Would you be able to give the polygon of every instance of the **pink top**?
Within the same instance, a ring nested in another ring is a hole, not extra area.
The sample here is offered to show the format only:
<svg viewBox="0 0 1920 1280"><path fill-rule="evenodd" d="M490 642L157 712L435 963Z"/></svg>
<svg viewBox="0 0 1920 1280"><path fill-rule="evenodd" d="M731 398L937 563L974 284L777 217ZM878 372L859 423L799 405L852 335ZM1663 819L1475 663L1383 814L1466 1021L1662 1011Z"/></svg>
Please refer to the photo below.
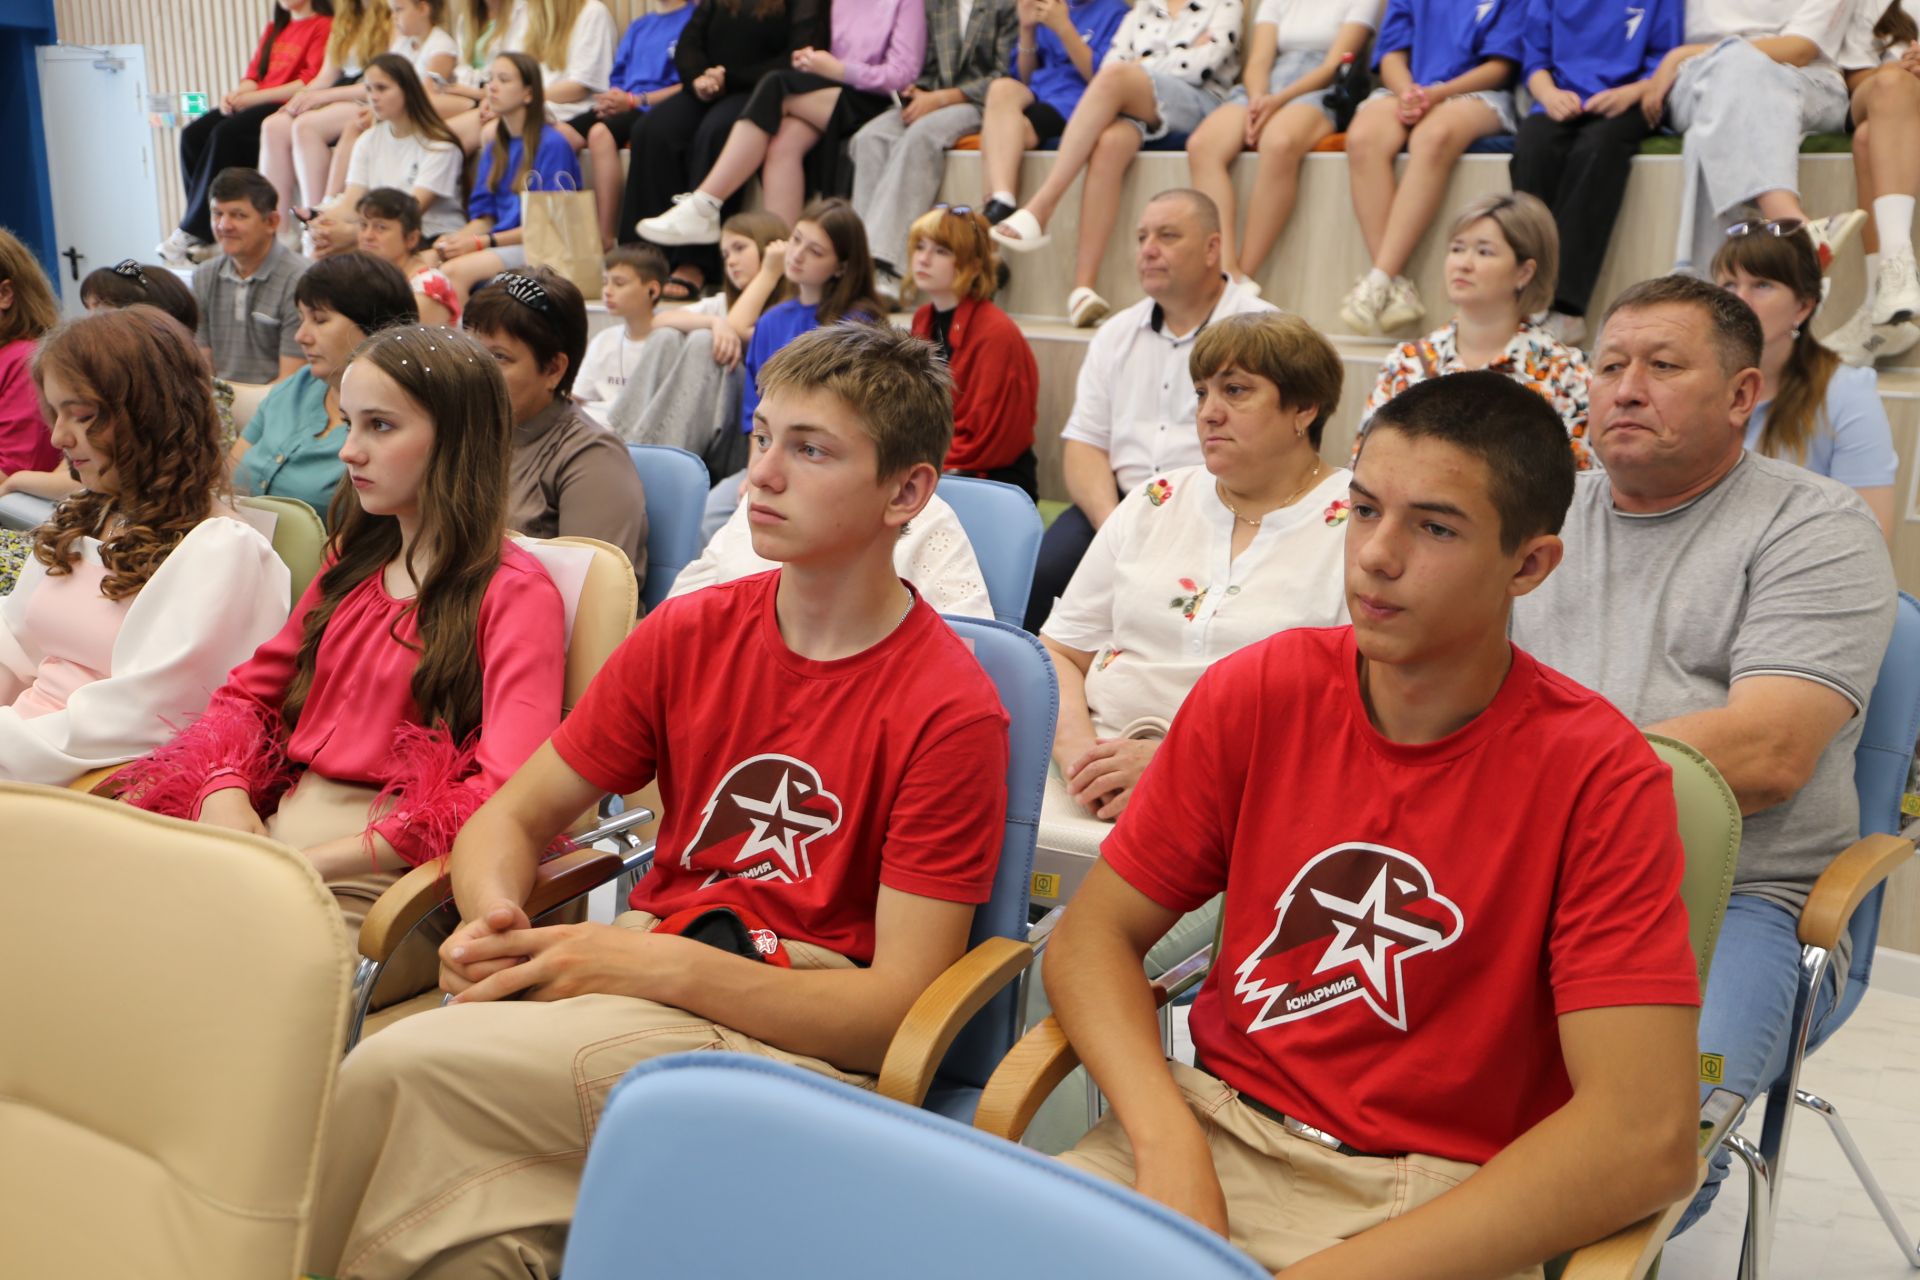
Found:
<svg viewBox="0 0 1920 1280"><path fill-rule="evenodd" d="M442 730L423 729L410 686L417 663L418 630L410 602L392 598L376 572L341 599L320 642L311 689L290 738L277 716L294 673L306 615L318 600L324 567L278 634L232 672L194 728L134 767L128 788L142 807L194 818L204 798L219 789L244 785L261 811L269 810L289 782L306 768L338 781L383 788L373 809L393 800L391 812L369 826L414 866L447 852L460 826L555 729L561 717L565 656L564 613L559 592L534 556L508 543L481 604L476 648L483 679L482 726L469 742L455 745Z"/></svg>
<svg viewBox="0 0 1920 1280"><path fill-rule="evenodd" d="M27 601L25 620L46 650L32 681L13 702L13 708L24 720L64 710L74 690L105 677L111 671L113 649L133 598L113 602L100 593L107 572L102 564L78 559L67 573L51 579Z"/></svg>
<svg viewBox="0 0 1920 1280"><path fill-rule="evenodd" d="M830 52L844 63L844 83L853 88L879 94L902 91L913 84L924 66L927 42L926 6L918 0L838 0L831 9Z"/></svg>
<svg viewBox="0 0 1920 1280"><path fill-rule="evenodd" d="M49 426L43 419L29 366L37 345L37 340L20 339L0 347L0 475L21 471L52 471L61 468L62 454L51 443Z"/></svg>

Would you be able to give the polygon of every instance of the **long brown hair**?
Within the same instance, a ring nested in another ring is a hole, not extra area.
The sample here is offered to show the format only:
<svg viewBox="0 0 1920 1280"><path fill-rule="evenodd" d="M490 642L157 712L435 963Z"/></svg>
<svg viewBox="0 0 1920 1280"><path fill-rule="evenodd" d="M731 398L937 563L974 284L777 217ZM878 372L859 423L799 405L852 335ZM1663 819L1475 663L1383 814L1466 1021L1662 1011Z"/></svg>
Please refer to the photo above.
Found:
<svg viewBox="0 0 1920 1280"><path fill-rule="evenodd" d="M1912 44L1920 40L1920 30L1912 16L1906 13L1900 0L1892 0L1872 30L1872 37L1877 51L1883 54L1887 48L1901 43Z"/></svg>
<svg viewBox="0 0 1920 1280"><path fill-rule="evenodd" d="M787 238L789 229L782 217L765 210L747 210L732 215L722 224L722 235L733 234L752 240L763 255L767 245L774 240ZM792 284L782 276L767 300L765 307L770 307L786 300L791 294ZM727 279L724 286L725 303L729 309L737 300L742 290Z"/></svg>
<svg viewBox="0 0 1920 1280"><path fill-rule="evenodd" d="M107 572L100 591L107 600L120 601L137 594L179 542L211 513L215 500L229 491L209 373L189 331L171 316L148 304L94 313L54 329L41 344L33 363L33 376L44 403L47 376L56 375L69 391L98 408L86 434L91 442L105 437L115 494L83 490L62 502L34 536L33 553L50 577L70 573L82 537L101 537L101 559Z"/></svg>
<svg viewBox="0 0 1920 1280"><path fill-rule="evenodd" d="M27 247L4 228L0 226L0 282L12 283L13 300L11 308L0 315L0 346L22 339L37 339L58 324L59 314L52 287L38 261Z"/></svg>
<svg viewBox="0 0 1920 1280"><path fill-rule="evenodd" d="M393 82L401 91L405 115L413 134L426 142L438 142L457 147L460 142L435 109L411 62L398 54L382 53L367 63L367 72L378 71Z"/></svg>
<svg viewBox="0 0 1920 1280"><path fill-rule="evenodd" d="M819 227L832 245L841 269L826 285L817 312L818 323L823 326L834 324L851 313L862 313L860 318L876 323L886 323L888 311L875 295L875 274L864 223L846 199L829 197L809 203L796 221L810 222Z"/></svg>
<svg viewBox="0 0 1920 1280"><path fill-rule="evenodd" d="M482 674L474 659L481 602L500 564L505 535L512 415L505 382L494 359L472 337L445 327L413 326L382 331L359 345L348 364L368 363L388 376L413 403L433 415L435 435L419 497L420 535L406 553L406 571L419 586L413 602L394 620L414 615L419 639L410 646L420 655L409 687L424 725L445 727L456 743L466 740L481 724ZM320 642L339 603L355 588L402 553L398 518L367 514L349 485L337 489L328 513L330 564L320 579L320 595L304 620L302 640L280 715L292 728L312 687ZM422 544L431 548L432 561L421 572L414 562Z"/></svg>
<svg viewBox="0 0 1920 1280"><path fill-rule="evenodd" d="M1821 429L1832 430L1825 420L1825 400L1830 380L1841 361L1814 338L1812 324L1821 300L1821 274L1817 254L1804 230L1785 236L1757 233L1729 238L1716 254L1710 270L1716 280L1736 270L1786 286L1800 303L1813 303L1814 309L1801 324L1779 378L1756 451L1764 455L1804 463L1812 437Z"/></svg>
<svg viewBox="0 0 1920 1280"><path fill-rule="evenodd" d="M392 44L392 18L386 0L336 0L325 56L338 70L357 62L363 69Z"/></svg>
<svg viewBox="0 0 1920 1280"><path fill-rule="evenodd" d="M539 63L525 53L507 52L496 55L494 61L505 60L511 64L529 92L521 131L522 153L519 165L514 170L507 190L513 192L523 191L546 125L543 77ZM498 123L492 145L489 172L489 189L497 192L506 173L509 150L509 132L503 119Z"/></svg>

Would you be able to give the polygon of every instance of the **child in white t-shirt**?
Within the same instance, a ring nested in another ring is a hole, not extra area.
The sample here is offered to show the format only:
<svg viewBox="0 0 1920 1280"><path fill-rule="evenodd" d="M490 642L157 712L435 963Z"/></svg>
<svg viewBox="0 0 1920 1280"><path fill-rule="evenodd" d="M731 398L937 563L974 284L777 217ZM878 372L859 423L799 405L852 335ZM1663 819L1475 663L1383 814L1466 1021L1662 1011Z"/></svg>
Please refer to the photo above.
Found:
<svg viewBox="0 0 1920 1280"><path fill-rule="evenodd" d="M653 333L654 309L671 269L662 251L648 244L618 246L606 254L603 264L603 302L608 312L624 322L597 333L587 348L573 391L581 409L602 425L640 363L641 347Z"/></svg>

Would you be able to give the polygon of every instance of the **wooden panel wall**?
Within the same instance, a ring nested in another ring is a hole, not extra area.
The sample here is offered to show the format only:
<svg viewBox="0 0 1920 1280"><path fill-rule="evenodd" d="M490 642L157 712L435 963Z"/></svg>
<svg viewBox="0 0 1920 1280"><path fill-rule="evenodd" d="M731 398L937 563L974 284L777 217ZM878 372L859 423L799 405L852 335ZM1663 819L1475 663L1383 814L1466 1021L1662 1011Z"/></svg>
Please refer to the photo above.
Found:
<svg viewBox="0 0 1920 1280"><path fill-rule="evenodd" d="M62 42L89 45L134 44L146 47L151 91L157 94L201 91L216 100L240 79L273 8L264 0L54 0L58 33ZM183 196L177 157L177 129L163 128L155 131L160 206L164 225L171 226L182 212ZM647 7L646 0L606 0L620 29Z"/></svg>

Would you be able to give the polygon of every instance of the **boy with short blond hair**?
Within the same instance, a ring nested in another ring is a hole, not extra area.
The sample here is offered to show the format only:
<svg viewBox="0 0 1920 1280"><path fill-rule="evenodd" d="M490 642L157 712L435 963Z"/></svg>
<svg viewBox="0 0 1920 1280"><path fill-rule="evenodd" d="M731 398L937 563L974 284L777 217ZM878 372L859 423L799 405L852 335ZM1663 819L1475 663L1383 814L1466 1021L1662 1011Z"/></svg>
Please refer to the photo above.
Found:
<svg viewBox="0 0 1920 1280"><path fill-rule="evenodd" d="M608 413L640 366L642 346L652 334L655 309L671 270L664 254L652 245L625 245L609 250L603 261L603 303L608 313L623 322L597 333L587 347L575 385L575 397L583 411L603 426L608 424Z"/></svg>
<svg viewBox="0 0 1920 1280"><path fill-rule="evenodd" d="M667 601L641 621L558 731L466 826L449 859L462 925L442 948L442 982L454 1004L400 1023L363 1042L343 1063L327 1135L308 1271L342 1280L384 1280L421 1274L557 1274L582 1167L608 1089L635 1063L666 1053L713 1047L760 1053L869 1086L901 1017L928 984L964 953L975 907L991 896L1004 815L1008 724L992 685L960 640L894 572L893 543L931 497L952 430L946 376L929 345L878 326L825 327L797 338L764 366L747 479L755 551L781 568ZM657 778L664 816L655 862L617 923L531 927L523 908L542 849L602 793L629 793ZM740 948L690 936L717 921Z"/></svg>

